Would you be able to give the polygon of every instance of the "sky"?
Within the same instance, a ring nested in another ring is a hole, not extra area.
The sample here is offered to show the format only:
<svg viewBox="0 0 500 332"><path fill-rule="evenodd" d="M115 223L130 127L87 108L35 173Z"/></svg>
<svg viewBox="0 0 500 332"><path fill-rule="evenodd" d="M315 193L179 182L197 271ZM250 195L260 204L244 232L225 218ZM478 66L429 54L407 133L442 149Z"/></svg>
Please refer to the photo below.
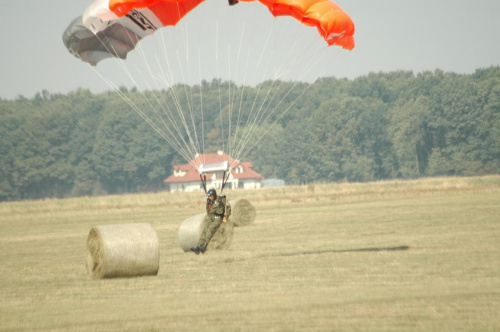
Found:
<svg viewBox="0 0 500 332"><path fill-rule="evenodd" d="M157 37L148 37L140 42L141 48L133 51L125 63L131 66L142 61L140 55L144 52L151 63L156 62L154 49L168 47L172 75L189 83L219 77L234 79L238 82L254 84L276 74L285 71L284 77L291 79L312 79L297 69L305 64L304 59L314 59L319 69L310 77L329 76L352 79L374 72L387 72L401 70L417 72L438 70L469 74L477 69L500 65L500 0L335 0L350 15L356 26L354 50L349 51L336 47L327 47L314 29L280 18L274 18L259 4L242 3L230 8L225 0L207 0L187 16L176 28L168 27ZM129 86L131 76L135 80L145 72L141 69L112 69L122 66L123 62L105 60L94 68L69 54L62 41L62 34L71 21L83 13L93 0L28 0L22 1L0 0L4 16L0 22L1 57L0 66L0 98L12 100L20 96L30 98L45 89L51 93L67 93L81 87L96 92L110 90L108 83ZM292 64L280 67L286 57ZM128 75L128 71L138 70L139 74ZM271 52L275 60L267 60ZM323 43L313 47L308 43ZM176 68L188 68L183 71Z"/></svg>

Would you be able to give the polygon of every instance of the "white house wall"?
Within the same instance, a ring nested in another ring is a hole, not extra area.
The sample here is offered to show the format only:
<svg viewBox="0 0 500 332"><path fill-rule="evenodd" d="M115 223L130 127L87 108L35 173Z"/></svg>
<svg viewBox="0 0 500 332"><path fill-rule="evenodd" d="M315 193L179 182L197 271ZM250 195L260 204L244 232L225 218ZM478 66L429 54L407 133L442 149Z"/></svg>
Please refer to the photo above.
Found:
<svg viewBox="0 0 500 332"><path fill-rule="evenodd" d="M170 192L182 191L187 192L191 192L195 191L200 190L200 183L186 182L181 182L177 183L170 183Z"/></svg>
<svg viewBox="0 0 500 332"><path fill-rule="evenodd" d="M236 189L240 188L245 189L257 189L261 188L261 183L259 180L249 179L247 180L238 180L228 181L227 188ZM200 185L200 182L180 182L176 183L170 183L170 192L182 191L187 192L191 192L196 191L203 190ZM221 181L207 181L207 189L211 188L215 188L216 190L220 190L221 186Z"/></svg>
<svg viewBox="0 0 500 332"><path fill-rule="evenodd" d="M261 186L260 181L256 181L252 180L250 181L244 181L244 189L259 189Z"/></svg>

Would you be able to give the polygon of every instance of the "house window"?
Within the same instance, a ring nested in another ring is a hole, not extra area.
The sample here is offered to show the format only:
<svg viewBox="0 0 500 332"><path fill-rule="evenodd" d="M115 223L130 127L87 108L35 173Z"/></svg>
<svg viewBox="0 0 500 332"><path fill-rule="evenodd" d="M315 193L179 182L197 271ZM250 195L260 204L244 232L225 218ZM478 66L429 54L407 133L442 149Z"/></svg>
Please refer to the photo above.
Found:
<svg viewBox="0 0 500 332"><path fill-rule="evenodd" d="M174 176L177 177L181 177L185 175L186 173L186 172L179 169L180 170L174 170Z"/></svg>

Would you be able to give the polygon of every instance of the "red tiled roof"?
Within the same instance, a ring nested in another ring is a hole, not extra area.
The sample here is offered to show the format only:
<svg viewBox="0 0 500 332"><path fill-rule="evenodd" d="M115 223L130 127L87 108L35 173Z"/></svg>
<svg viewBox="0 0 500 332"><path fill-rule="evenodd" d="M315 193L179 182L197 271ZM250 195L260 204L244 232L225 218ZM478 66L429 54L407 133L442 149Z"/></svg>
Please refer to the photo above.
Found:
<svg viewBox="0 0 500 332"><path fill-rule="evenodd" d="M260 180L264 179L263 176L253 170L248 167L244 167L244 171L241 173L232 173L234 179L256 179Z"/></svg>
<svg viewBox="0 0 500 332"><path fill-rule="evenodd" d="M174 171L175 170L178 170L187 171L191 169L193 167L189 164L186 164L182 165L177 165L173 166Z"/></svg>
<svg viewBox="0 0 500 332"><path fill-rule="evenodd" d="M189 164L188 164L191 168L191 169L187 171L185 175L183 176L174 176L174 174L171 175L164 180L165 183L176 182L191 182L200 181L200 177L198 172L197 171L194 167ZM174 168L175 170L175 165Z"/></svg>
<svg viewBox="0 0 500 332"><path fill-rule="evenodd" d="M197 170L193 165L197 165L205 163L228 161L233 168L232 175L234 179L254 179L263 180L263 176L251 169L253 163L247 162L240 163L229 156L225 154L212 153L210 154L203 154L198 157L187 164L181 165L174 165L173 167L174 171L178 169L187 173L183 176L177 176L171 175L164 180L165 183L182 182L195 182L200 181L200 176ZM237 173L233 170L241 165L243 168L243 173ZM212 179L213 173L206 173L207 179Z"/></svg>

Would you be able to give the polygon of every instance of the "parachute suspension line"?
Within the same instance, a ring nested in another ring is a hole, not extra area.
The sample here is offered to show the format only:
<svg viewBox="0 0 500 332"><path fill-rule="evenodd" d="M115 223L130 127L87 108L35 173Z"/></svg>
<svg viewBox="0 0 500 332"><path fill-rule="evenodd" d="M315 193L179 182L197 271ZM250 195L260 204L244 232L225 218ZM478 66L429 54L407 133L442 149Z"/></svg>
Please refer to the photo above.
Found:
<svg viewBox="0 0 500 332"><path fill-rule="evenodd" d="M185 154L185 150L176 145L175 142L170 139L145 113L112 82L107 79L99 72L93 67L92 67L95 73L109 86L140 116L153 128L156 132L182 156L185 158L189 156Z"/></svg>
<svg viewBox="0 0 500 332"><path fill-rule="evenodd" d="M241 89L239 99L238 112L236 121L235 126L235 131L233 136L231 145L232 147L231 155L233 156L236 149L236 140L238 133L241 121L242 110L244 109L243 100L245 92L246 79L247 75L249 59L250 55L250 47L248 50L244 73L243 84L241 85Z"/></svg>
<svg viewBox="0 0 500 332"><path fill-rule="evenodd" d="M183 142L185 147L184 150L186 151L185 154L191 154L188 143L185 141L180 129L174 117L173 116L168 103L161 92L158 92L162 98L163 103L158 102L162 109L164 114L165 114ZM169 87L169 91L176 107L178 113L182 115L180 104L177 97L176 91L174 86L168 82L168 77L164 77L163 73L163 77L160 76L162 83ZM165 57L168 67L170 66L167 55L166 51L166 47L163 38L163 48L165 53ZM164 72L161 63L157 57L157 61L162 73ZM150 71L151 78L157 76ZM173 82L173 71L169 71L172 73L171 81ZM160 88L157 83L157 89L160 90ZM189 130L185 127L188 134L189 134ZM145 55L143 59L146 59ZM167 110L164 110L166 106ZM157 82L157 80L154 81Z"/></svg>
<svg viewBox="0 0 500 332"><path fill-rule="evenodd" d="M292 44L289 46L286 54L283 61L280 62L280 66L276 69L275 68L274 77L275 79L279 79L281 76L284 68L288 68L288 71L292 70L293 67L294 69L294 65L301 57L295 52L298 45L298 40L294 39ZM298 28L301 26L297 24L295 26L295 32L291 32L294 34L298 34ZM288 63L289 59L292 55L292 54L296 54L295 55L292 60L291 64ZM306 45L305 47L301 47L302 51L306 51L310 48ZM291 26L290 28L287 28L287 32L292 30ZM288 22L289 27L291 22Z"/></svg>
<svg viewBox="0 0 500 332"><path fill-rule="evenodd" d="M228 92L228 123L227 144L228 154L233 156L233 148L231 140L233 119L234 105L234 99L236 95L237 86L236 81L232 88L232 81L231 60L231 49L230 34L227 34L228 42L228 78L228 85L229 83ZM242 37L244 35L245 25L243 27L236 54L236 60L234 65L236 74L237 76L237 72L239 63L239 58L241 53ZM232 16L228 16L229 26L233 26Z"/></svg>
<svg viewBox="0 0 500 332"><path fill-rule="evenodd" d="M163 138L177 151L182 155L187 156L186 151L183 147L173 140L168 138L150 117L131 100L113 83L108 80L100 73L93 67L94 70L101 79L107 83L136 113L140 116ZM151 103L151 102L128 69L122 61L115 59L115 61L122 70L129 78L141 95L146 101L151 109L154 111L155 107ZM145 56L141 46L139 44L139 49L143 59L148 69L151 70ZM166 130L171 134L172 134L170 130ZM163 117L159 116L157 117L161 119ZM100 42L104 45L103 41ZM166 124L162 121L164 125ZM144 81L147 83L147 80ZM169 128L165 126L167 129ZM174 135L171 136L175 137Z"/></svg>
<svg viewBox="0 0 500 332"><path fill-rule="evenodd" d="M245 131L240 140L239 146L239 150L237 154L238 158L241 154L245 146L250 139L253 138L255 132L261 124L262 112L265 108L266 101L269 105L275 97L271 97L269 101L268 100L269 96L274 85L276 81L273 81L267 91L263 100L258 108L257 112L253 113L254 115L251 120L251 122L249 118L249 123L246 127ZM279 91L279 87L274 94L276 95L277 91Z"/></svg>
<svg viewBox="0 0 500 332"><path fill-rule="evenodd" d="M243 82L239 92L240 94L237 119L236 120L234 135L231 131L232 138L230 155L234 157L236 152L239 148L237 143L238 137L238 133L241 129L241 123L243 111L247 109L248 99L245 99L245 103L243 105L243 100L245 96L245 88L250 60L250 53L252 46L253 38L249 35L245 40L245 32L246 24L244 23L240 38L240 42L237 55L236 68L239 69L239 66L243 41L247 42L248 49L246 63L244 70ZM264 54L272 34L270 30L267 35L265 46L261 49L261 53L256 68L260 66ZM247 123L254 109L256 99L254 99L254 103L250 111L250 115L247 119ZM233 98L232 103L234 108L236 93L233 93ZM268 66L262 76L265 77ZM253 9L255 15L256 10L255 6ZM236 162L239 158L238 156L235 161ZM232 117L230 122L233 122ZM257 92L256 97L257 99L258 94ZM253 72L257 72L255 69ZM261 85L259 87L260 90Z"/></svg>
<svg viewBox="0 0 500 332"><path fill-rule="evenodd" d="M234 108L234 98L237 87L236 82L232 83L233 74L232 70L232 58L231 54L234 53L231 49L232 48L231 37L231 33L226 34L228 41L227 40L228 48L228 114L227 118L228 124L227 143L227 147L229 155L232 155L233 148L231 144L232 124L232 120ZM237 56L234 64L236 73L238 68L239 60L239 51L241 47L241 38L240 40L240 44L236 53ZM234 26L233 21L233 16L229 15L227 19L230 27ZM243 34L244 28L242 32Z"/></svg>
<svg viewBox="0 0 500 332"><path fill-rule="evenodd" d="M288 52L284 61L280 59L281 66L275 70L272 84L270 84L268 90L264 99L256 112L252 112L250 117L248 119L246 129L240 138L240 142L238 145L239 151L233 155L238 159L251 139L255 137L256 132L262 124L266 123L273 114L278 110L279 106L284 99L274 107L270 113L267 112L272 106L272 102L283 89L282 88L285 82L281 81L275 91L271 94L272 89L275 87L277 81L282 75L286 73L283 68L288 65L288 60L291 56L294 49L294 45L297 45L297 40L294 38L294 43L288 48ZM263 57L264 52L269 44L270 36L275 35L272 30L268 36L265 47L259 59L259 64ZM285 99L289 95L296 85L295 83L285 95ZM260 96L260 91L263 85L261 84L259 87L256 97ZM271 54L275 54L276 40L274 40L274 47ZM300 57L295 57L293 62L297 62ZM296 30L301 25L295 24ZM252 108L253 110L255 107L255 98ZM287 33L293 29L287 28ZM237 139L236 134L234 139ZM309 48L305 48L306 51ZM289 20L289 25L291 24ZM268 114L266 118L266 113Z"/></svg>
<svg viewBox="0 0 500 332"><path fill-rule="evenodd" d="M197 132L193 114L194 112L194 107L192 95L192 89L189 89L191 93L188 93L188 89L187 84L183 84L186 97L186 100L188 104L189 117L190 117L194 135L193 147L195 151L198 150L199 152L199 146L197 136ZM188 29L185 29L185 38L186 52L185 56L186 64L186 73L187 79L184 78L184 72L185 71L181 70L181 75L184 82L189 82L189 69L188 71L189 65L189 33ZM179 63L179 67L182 68L180 61L180 57L177 51ZM177 1L177 6L179 9L179 4ZM179 13L180 15L180 10Z"/></svg>
<svg viewBox="0 0 500 332"><path fill-rule="evenodd" d="M170 108L162 93L158 91L162 90L158 82L159 78L154 75L149 64L147 62L147 58L143 51L141 46L140 51L142 55L142 58L148 69L150 75L155 83L157 92L149 86L149 80L144 79L158 106L158 107L171 123L178 135L183 139L179 128L176 123L171 114ZM152 112L156 113L157 117L163 124L165 128L169 128L168 127L164 120L164 117L159 115L156 107L152 106L147 96L146 98L151 107ZM155 57L160 68L161 68L161 64L158 58L159 57ZM184 146L176 139L181 149ZM184 145L187 146L186 142L183 140ZM162 80L162 84L166 82L165 80ZM139 71L140 74L143 75L142 71ZM187 149L185 153L189 153ZM171 130L168 131L172 134ZM174 134L173 137L176 137Z"/></svg>
<svg viewBox="0 0 500 332"><path fill-rule="evenodd" d="M116 62L122 70L129 78L148 104L150 108L155 114L170 135L168 136L163 132L149 116L132 101L114 84L105 78L94 68L94 71L139 115L168 143L181 155L187 160L191 160L192 155L196 154L197 149L193 143L189 129L184 119L184 126L190 140L192 150L190 151L189 145L185 142L175 121L171 115L168 117L172 125L179 135L184 144L182 145L164 121L163 117L159 115L149 99L139 86L127 67L122 62L117 59ZM144 63L152 78L155 78L141 45L139 45L138 49ZM163 103L160 102L154 91L152 93L159 107L165 115L170 113L165 110L164 104L169 109L168 104L162 96ZM176 95L175 89L169 89L171 93L174 93L173 98L176 103L179 115L183 116L178 98ZM139 71L144 81L150 90L149 80L145 79L141 71ZM157 88L159 89L157 81L155 80ZM114 47L112 52L115 52ZM101 43L104 44L101 39ZM172 139L168 137L174 137Z"/></svg>
<svg viewBox="0 0 500 332"><path fill-rule="evenodd" d="M161 32L163 51L168 70L165 71L158 57L156 57L158 65L160 69L160 74L155 74L150 71L150 76L157 82L161 79L161 82L166 86L173 101L180 120L175 120L173 113L168 105L169 103L166 101L163 93L158 92L163 102L162 103L158 102L171 124L175 129L185 146L181 148L186 152L183 154L188 156L187 160L192 160L193 156L197 155L199 150L199 146L196 134L196 126L193 126L193 130L195 134L195 139L192 138L191 131L184 116L177 89L174 84L174 72L171 67L165 43L165 39L162 30ZM192 96L190 101L186 86L184 86L189 110L191 114L193 113L192 108ZM189 143L184 140L184 136L181 131L178 121L180 121L185 133L188 137ZM157 90L161 90L160 86L157 84ZM178 59L180 63L180 55L177 53ZM191 115L191 123L193 123L193 118ZM164 109L167 108L168 112ZM183 72L181 74L183 77Z"/></svg>
<svg viewBox="0 0 500 332"><path fill-rule="evenodd" d="M272 34L274 30L274 26L273 29L269 31L268 35L267 36L266 41L259 57L259 59L257 63L257 67L259 67L266 50L269 44L269 42L271 38Z"/></svg>
<svg viewBox="0 0 500 332"><path fill-rule="evenodd" d="M174 84L174 80L173 71L168 60L168 52L167 54L165 43L163 37L163 47L165 55L165 59L167 64L167 70L166 72L162 69L163 73L172 73L168 75L163 74L165 83L168 88L171 97L174 103L177 114L180 120L175 120L172 114L169 117L173 126L175 126L179 135L185 144L186 153L189 157L186 159L189 160L195 155L197 150L190 130L184 115L179 97L179 94ZM184 129L184 133L188 136L189 143L185 141L177 121L180 121L180 123ZM177 52L177 57L180 63L180 57ZM190 106L188 97L188 99L188 109ZM187 91L185 90L185 94L187 95ZM168 104L165 100L165 104L168 105ZM183 75L182 71L180 75ZM170 83L169 80L169 75L170 77Z"/></svg>
<svg viewBox="0 0 500 332"><path fill-rule="evenodd" d="M234 134L232 146L233 146L232 156L235 156L236 146L236 141L240 127L241 121L242 110L247 108L246 107L247 102L246 100L244 105L243 100L245 92L245 88L247 79L248 70L250 58L250 52L252 48L252 40L248 48L246 62L244 72L243 82L240 94L240 97L238 111L238 115L235 127L236 127L235 133ZM241 44L239 45L243 45L243 38L244 36L242 32L241 39ZM235 161L239 159L239 156Z"/></svg>
<svg viewBox="0 0 500 332"><path fill-rule="evenodd" d="M147 118L147 121L149 124L154 123L154 128L160 128L153 121L143 110L139 108L131 101L129 101L133 104L133 108L138 111L139 111L140 115ZM143 97L147 102L152 110L154 111L156 107L152 106L150 101L144 93L139 87L137 83L133 80L133 77L129 74L134 84ZM172 143L170 144L176 146L176 150L182 150L184 155L185 153L183 147L177 139L175 139L175 144L172 144L173 140L169 139L168 141L172 142ZM171 131L166 124L162 116L157 116L163 124L164 126L171 135L171 136L175 138L176 137ZM122 98L124 97L123 93L122 95L121 93ZM164 138L167 135L163 135Z"/></svg>
<svg viewBox="0 0 500 332"><path fill-rule="evenodd" d="M310 58L305 66L300 60L299 52L291 53L300 40L294 37L285 56L276 56L277 64L272 66L273 61L267 61L268 57L267 51L270 45L272 55L281 54L276 45L279 39L272 39L272 31L268 34L265 46L261 51L256 69L263 65L264 70L251 70L257 77L261 72L263 80L271 67L275 71L268 82L258 84L257 93L253 88L245 99L245 84L239 89L236 81L231 81L232 76L238 73L243 46L247 47L247 43L243 44L244 24L237 52L228 37L227 57L227 71L228 77L227 92L222 92L220 88L224 89L219 70L225 71L219 61L219 47L219 23L217 19L216 47L217 77L219 99L220 131L223 151L227 147L229 154L238 160L243 153L254 148L262 139L284 116L295 105L297 101L311 86L307 85L296 98L292 93L297 86L301 86L300 81L288 84L280 79L292 70L286 64L299 62L304 73L313 68L311 64L315 58ZM204 156L199 151L205 151L205 125L203 105L203 87L200 50L198 46L198 59L200 82L200 94L201 136L197 129L197 101L195 104L195 87L188 87L184 74L189 78L189 69L184 73L184 65L196 62L189 59L190 48L187 28L185 32L186 45L172 48L177 52L178 68L154 73L144 54L141 43L138 47L148 70L138 72L147 85L157 85L157 90L143 91L123 64L117 61L134 84L151 109L149 114L125 92L116 86L107 82L134 111L138 114L186 160L195 162L192 155ZM247 79L251 49L249 49L244 73L244 84ZM174 84L174 73L180 73L185 84ZM163 93L159 87L162 82L168 87L169 94ZM186 53L185 64L180 57L184 48ZM285 100L295 98L289 105L282 106ZM225 102L225 93L227 93L228 109L222 107ZM146 80L143 75L147 71L153 79ZM170 67L164 41L165 54L168 68ZM175 107L169 106L169 95ZM247 117L247 104L252 104ZM179 43L181 43L183 33L179 35ZM160 59L156 56L156 60L161 67ZM215 119L211 119L208 123L213 124ZM232 59L231 54L236 55L236 59ZM255 93L255 97L251 98L251 93ZM273 122L268 127L268 120ZM301 47L305 54L306 48ZM165 116L159 116L162 111Z"/></svg>
<svg viewBox="0 0 500 332"><path fill-rule="evenodd" d="M188 156L187 160L190 160L195 155L197 150L200 151L196 147L197 139L195 138L193 143L192 135L184 117L176 88L173 84L173 71L169 70L171 74L171 83L168 82L168 77L163 77L162 81L168 88L173 100L185 131L188 136L189 144L184 139L184 135L182 135L180 128L172 114L167 102L161 92L152 92L158 104L165 114L185 145L179 144L179 146L184 152L183 154ZM168 68L170 64L168 60L168 53L166 52L166 48L164 38L162 38L163 42L163 48L165 53L165 57ZM153 73L149 65L147 65L150 76L154 78L158 76ZM157 90L162 90L158 84L158 77L154 81L156 82ZM143 59L147 63L147 58L142 51ZM162 68L161 64L157 56L156 57L159 67ZM162 103L158 99L157 94L161 95ZM188 101L188 106L191 107L189 103L189 97L187 97ZM164 117L159 116L162 122ZM154 110L154 106L150 108ZM195 134L196 132L196 128L194 128ZM145 80L146 84L149 81ZM161 71L163 74L163 69Z"/></svg>
<svg viewBox="0 0 500 332"><path fill-rule="evenodd" d="M299 98L301 98L309 89L315 82L307 85L307 87L301 91L301 92L280 115L276 118L264 132L254 141L252 145L248 148L247 153L253 149L281 119L295 104ZM302 76L303 78L314 66L316 64L320 61L317 57L314 61L310 61L306 67L303 71ZM281 100L278 104L275 109L277 109L292 91L299 82L297 80ZM263 122L263 123L267 122L267 121L272 114L269 114ZM244 144L247 145L248 141Z"/></svg>
<svg viewBox="0 0 500 332"><path fill-rule="evenodd" d="M228 136L228 149L229 155L234 155L234 151L235 149L234 144L234 140L231 140L232 133L233 115L235 106L235 99L237 94L236 92L238 89L237 85L235 85L231 100L230 101L230 109L229 124L230 126ZM242 31L240 36L238 48L236 58L235 69L236 67L236 76L239 67L242 49L244 38L246 24L243 24ZM235 125L235 132L238 128L241 112L241 102L240 103L240 108L238 108L238 120ZM244 79L243 84L240 93L241 96L240 99L241 101L244 88L243 87L245 83L246 83ZM246 78L246 71L245 76Z"/></svg>
<svg viewBox="0 0 500 332"><path fill-rule="evenodd" d="M268 101L268 98L276 82L280 77L279 73L281 72L282 68L286 65L291 54L293 50L293 46L289 47L288 51L284 59L281 63L281 67L274 73L273 81L269 88L265 98L260 107L255 117L253 122L250 127L250 131L248 133L247 139L254 136L253 134L258 128L262 124L266 122L262 120L266 113L268 113L267 119L276 111L277 107L276 105L269 114L268 111L273 101L277 95L281 91L281 87L285 83L281 80L277 88Z"/></svg>
<svg viewBox="0 0 500 332"><path fill-rule="evenodd" d="M264 137L295 103L299 97L303 95L305 91L302 92L291 104L270 126L267 130L258 137L254 137L257 129L263 124L268 122L268 121L278 109L283 102L299 83L295 82L285 95L273 109L269 113L268 111L272 102L280 91L284 82L282 80L281 82L271 98L267 103L264 112L261 112L262 108L258 111L251 124L249 129L244 133L246 134L241 140L240 149L236 155L237 159L243 153L251 138L257 138L247 151L249 151ZM275 81L283 74L282 68L286 66L289 68L294 68L293 65L288 66L288 58L291 56L292 52L297 44L296 40L293 45L289 49L284 61L280 62L282 66L275 73L274 81L271 85L270 90L274 85ZM313 66L305 66L303 77ZM296 56L292 62L292 64L302 57ZM310 47L306 47L302 49L304 53ZM269 95L269 90L265 100L267 100ZM261 105L263 108L265 101ZM318 62L317 57L315 62ZM268 115L264 117L265 113ZM290 29L286 30L290 32Z"/></svg>
<svg viewBox="0 0 500 332"><path fill-rule="evenodd" d="M193 148L195 152L193 156L197 155L200 149L199 141L197 135L197 130L195 122L194 113L193 92L191 88L188 96L187 89L187 84L184 84L184 90L186 94L186 100L188 104L189 116L191 120L191 123L194 135L194 143L190 133L188 134ZM181 68L181 75L184 83L189 81L189 29L185 28L185 36L186 58L186 65L187 71L186 69L187 80L188 81L184 80L184 75L182 70L182 66L180 63L180 58L178 55L179 61L179 68ZM181 13L180 9L179 2L176 2L179 17L181 17Z"/></svg>
<svg viewBox="0 0 500 332"><path fill-rule="evenodd" d="M231 48L229 44L228 49L228 118L227 122L228 120L227 147L228 151L232 150L231 149L231 145L230 147L229 141L231 133L231 126L232 110L231 79Z"/></svg>
<svg viewBox="0 0 500 332"><path fill-rule="evenodd" d="M240 147L236 150L241 150L241 143L248 134L249 130L253 125L255 119L256 119L255 113L259 111L255 111L257 103L258 98L260 94L260 91L264 85L261 83L259 85L252 104L248 113L248 117L246 123L244 132L242 136L239 140L239 143L234 145ZM274 31L270 30L266 38L265 44L261 51L258 61L256 65L256 69L260 67L262 60L267 49L272 35ZM270 62L268 62L264 69L262 75L261 82L267 74L269 68ZM238 155L235 159L239 159ZM268 88L271 89L272 87Z"/></svg>
<svg viewBox="0 0 500 332"><path fill-rule="evenodd" d="M184 136L181 132L181 128L177 125L177 121L174 118L173 112L171 110L168 103L165 98L163 93L159 93L162 99L162 105L161 110L162 108L164 114L170 122L177 134L173 137L180 137L184 145L178 144L185 147L189 144L184 140ZM175 88L170 86L168 82L168 78L164 77L159 77L165 85L166 85L171 96L174 101L174 105L176 106L176 109L179 113L179 108L177 99L175 93ZM158 65L162 74L164 72L161 63L157 57ZM186 155L190 153L189 152L186 147ZM163 122L163 117L161 117L161 118ZM168 64L168 59L167 62Z"/></svg>
<svg viewBox="0 0 500 332"><path fill-rule="evenodd" d="M240 150L238 151L238 155L243 154L248 144L251 144L249 149L245 152L248 153L274 126L288 111L295 103L305 92L310 86L309 84L306 89L301 92L292 102L288 108L280 114L268 128L262 133L258 136L256 136L256 130L259 127L253 127L250 133L249 132L240 146ZM273 114L275 110L279 108L282 103L294 89L299 82L295 82L292 86L275 107L268 115L264 120L259 121L260 125L266 123ZM253 144L249 143L251 138L255 138Z"/></svg>
<svg viewBox="0 0 500 332"><path fill-rule="evenodd" d="M203 101L203 83L201 71L201 54L199 46L198 49L198 67L199 71L200 87L200 104L201 124L201 132L202 146L202 150L199 152L204 152L205 150L205 143L204 122ZM201 162L204 163L204 161Z"/></svg>
<svg viewBox="0 0 500 332"><path fill-rule="evenodd" d="M262 111L263 106L266 102L270 92L273 89L274 81L269 87L265 96L265 97L257 108L257 102L260 92L264 85L263 83L259 84L257 91L254 98L253 103L250 109L248 117L243 134L240 139L238 145L238 151L240 151L236 153L236 158L239 159L244 143L252 137L252 133L254 132L257 125L257 120L261 111ZM266 40L265 46L262 50L257 67L259 67L262 59L267 47L268 47L270 38L273 31L270 32ZM261 82L263 80L267 73L269 69L269 62L268 62L263 72Z"/></svg>
<svg viewBox="0 0 500 332"><path fill-rule="evenodd" d="M181 116L182 122L183 124L189 139L191 145L195 150L195 144L192 137L191 132L189 129L189 126L186 120L185 116L182 111L178 112ZM187 106L187 108L189 112L189 114L192 114L192 107L187 89L187 88L186 84L182 84L181 90L182 89L186 98ZM180 55L178 49L176 51L178 63L180 69L182 81L185 82L184 72L182 69L182 64L180 59ZM179 99L177 95L177 101L180 111L182 107Z"/></svg>
<svg viewBox="0 0 500 332"><path fill-rule="evenodd" d="M215 48L216 52L215 56L216 56L215 62L216 60L216 70L217 76L218 92L219 102L220 126L223 149L224 151L224 136L223 132L222 111L222 103L221 88L220 84L221 82L220 77L218 56L219 50L219 21L217 18L216 25L216 43Z"/></svg>
<svg viewBox="0 0 500 332"><path fill-rule="evenodd" d="M190 88L191 94L191 103L193 107L191 114L191 119L195 136L195 138L197 146L197 152L196 154L200 155L203 150L201 150L200 140L198 137L198 131L196 125L194 107L193 95L194 93L194 86L191 90ZM200 55L200 51L198 47L198 59L200 74L200 111L203 119L203 113L201 95L201 69L200 62L201 64ZM188 34L188 30L186 27L186 50L188 67L189 69L189 49ZM189 70L188 72L188 81L189 79ZM203 139L203 133L202 135L202 141ZM203 132L203 128L202 126L202 130Z"/></svg>
<svg viewBox="0 0 500 332"><path fill-rule="evenodd" d="M189 115L194 136L193 148L196 152L192 155L194 156L200 153L200 146L198 136L198 131L196 125L194 113L193 90L194 89L190 88L190 94L186 93L188 92L187 83L184 86L184 90L186 94L186 98L188 103L188 107ZM184 78L183 70L181 70L181 75L184 82L189 82L189 35L187 27L185 30L186 60L186 73L187 79ZM180 56L179 59L179 67L182 68L180 61Z"/></svg>
<svg viewBox="0 0 500 332"><path fill-rule="evenodd" d="M182 147L188 145L184 140L180 132L180 128L177 125L171 114L172 112L164 96L161 92L155 92L153 89L149 88L151 94L155 101L157 106L152 105L150 99L146 97L150 107L152 113L156 114L156 118L162 123L164 127L173 137L181 149L185 149ZM171 125L177 134L178 135L174 135L174 134L165 121L165 118L170 121ZM158 87L158 78L154 79L154 81ZM177 137L180 137L183 143L182 145ZM160 111L164 116L160 115ZM151 73L152 77L154 75Z"/></svg>
<svg viewBox="0 0 500 332"><path fill-rule="evenodd" d="M281 115L279 115L277 119L273 122L265 132L257 139L256 140L253 145L252 145L248 148L247 152L251 151L274 126L292 107L300 97L305 94L314 83L312 84L308 84L306 88L302 90L302 91L292 102ZM298 83L297 81L296 84Z"/></svg>

